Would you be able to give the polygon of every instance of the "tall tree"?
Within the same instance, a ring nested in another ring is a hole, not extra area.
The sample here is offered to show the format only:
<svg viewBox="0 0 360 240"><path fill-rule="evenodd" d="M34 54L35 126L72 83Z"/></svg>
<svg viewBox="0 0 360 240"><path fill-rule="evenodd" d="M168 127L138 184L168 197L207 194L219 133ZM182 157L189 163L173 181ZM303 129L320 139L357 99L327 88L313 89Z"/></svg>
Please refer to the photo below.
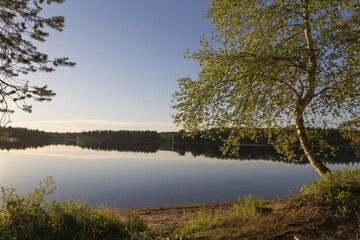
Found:
<svg viewBox="0 0 360 240"><path fill-rule="evenodd" d="M298 141L307 159L320 175L330 171L319 158L313 147L313 141L317 136L310 127L322 127L333 126L345 119L358 116L360 111L360 64L360 5L358 0L324 0L320 1L310 0L210 0L210 7L205 17L212 19L213 29L212 41L208 41L204 35L201 39L202 48L196 51L186 53L188 58L198 61L201 69L197 80L185 78L179 80L179 90L173 96L173 108L178 111L174 114L174 122L189 132L201 131L213 128L220 129L232 128L232 133L225 143L225 149L238 149L240 138L246 135L257 138L257 128L264 128L269 140L277 150L289 158L293 157L293 148ZM280 131L286 127L287 131Z"/></svg>
<svg viewBox="0 0 360 240"><path fill-rule="evenodd" d="M0 3L0 112L4 114L0 119L0 124L9 121L9 114L14 112L10 102L12 102L21 109L27 112L31 112L33 107L26 102L27 99L33 99L39 101L49 101L56 94L45 86L37 86L31 85L25 78L28 73L45 72L49 73L54 71L57 66L73 66L76 64L68 61L68 58L61 58L49 59L48 55L39 51L35 44L44 42L49 35L45 28L62 31L64 27L64 17L60 16L55 16L47 18L40 16L44 4L63 3L65 0L2 0Z"/></svg>

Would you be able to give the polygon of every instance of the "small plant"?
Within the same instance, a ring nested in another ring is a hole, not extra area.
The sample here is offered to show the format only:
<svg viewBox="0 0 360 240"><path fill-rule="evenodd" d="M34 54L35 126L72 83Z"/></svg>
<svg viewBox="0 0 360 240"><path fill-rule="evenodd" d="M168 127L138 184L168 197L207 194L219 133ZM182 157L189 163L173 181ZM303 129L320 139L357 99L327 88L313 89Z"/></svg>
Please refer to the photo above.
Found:
<svg viewBox="0 0 360 240"><path fill-rule="evenodd" d="M262 214L260 210L263 204L263 201L260 199L253 198L252 195L247 195L243 201L241 198L238 198L238 202L234 204L234 208L236 217L243 217L247 218L252 217L256 217L254 218L261 216Z"/></svg>
<svg viewBox="0 0 360 240"><path fill-rule="evenodd" d="M352 170L345 169L341 170L335 171L328 173L318 180L309 185L304 185L299 192L303 195L312 195L320 198L326 202L337 208L338 212L343 215L356 215L360 221L360 169L354 169Z"/></svg>
<svg viewBox="0 0 360 240"><path fill-rule="evenodd" d="M125 223L126 230L131 233L142 232L146 231L148 229L148 225L146 221L138 215L134 214L132 214L126 218L124 223Z"/></svg>
<svg viewBox="0 0 360 240"><path fill-rule="evenodd" d="M204 230L213 228L218 225L220 224L220 223L219 219L212 215L208 213L207 214L203 208L202 210L198 211L195 217L189 220L187 226L189 230Z"/></svg>

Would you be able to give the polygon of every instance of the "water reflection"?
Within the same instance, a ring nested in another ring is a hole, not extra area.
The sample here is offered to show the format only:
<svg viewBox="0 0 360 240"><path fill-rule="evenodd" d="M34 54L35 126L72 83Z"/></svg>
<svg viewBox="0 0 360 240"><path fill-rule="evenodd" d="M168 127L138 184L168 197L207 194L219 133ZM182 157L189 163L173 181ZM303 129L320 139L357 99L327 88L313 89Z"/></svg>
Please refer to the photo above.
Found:
<svg viewBox="0 0 360 240"><path fill-rule="evenodd" d="M15 187L19 193L26 193L30 191L42 180L49 176L53 176L57 182L57 192L53 197L55 201L70 197L74 198L81 196L84 201L89 201L93 204L108 204L114 207L134 207L234 200L249 194L262 198L288 196L291 189L296 191L306 182L310 182L318 177L310 165L300 164L285 164L278 159L274 150L268 147L251 147L243 148L239 160L232 160L226 157L218 158L219 150L213 145L174 145L157 143L148 145L143 143L133 144L101 144L77 145L73 142L61 143L52 142L47 144L23 143L17 148L12 144L1 147L0 156L0 186ZM353 163L335 164L330 166L331 169L359 167L359 159L355 157ZM356 157L354 151L347 149L342 153Z"/></svg>
<svg viewBox="0 0 360 240"><path fill-rule="evenodd" d="M159 151L171 151L183 156L189 152L193 157L204 156L209 158L238 160L267 160L277 162L289 163L282 160L281 156L271 146L265 145L243 145L240 150L237 156L223 155L217 145L205 143L175 143L153 142L103 142L89 141L85 142L73 141L55 141L30 141L8 142L0 142L0 150L7 150L9 151L17 149L35 149L53 145L77 146L83 149L102 151L134 152L141 153L155 153ZM335 155L331 155L330 151L326 153L329 157L321 159L327 164L335 164L339 163L348 164L360 163L360 147L352 147L338 147ZM308 164L305 160L290 164Z"/></svg>

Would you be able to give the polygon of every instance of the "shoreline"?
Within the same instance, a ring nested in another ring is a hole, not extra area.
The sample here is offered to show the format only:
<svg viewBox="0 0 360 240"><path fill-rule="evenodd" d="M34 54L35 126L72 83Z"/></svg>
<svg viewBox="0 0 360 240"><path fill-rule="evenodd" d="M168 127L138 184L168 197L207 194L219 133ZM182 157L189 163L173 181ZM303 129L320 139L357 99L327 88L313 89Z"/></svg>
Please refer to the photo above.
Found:
<svg viewBox="0 0 360 240"><path fill-rule="evenodd" d="M121 209L114 209L115 213L122 219L143 219L152 230L150 234L154 233L154 238L149 239L192 239L205 240L238 239L252 240L259 239L268 240L281 239L285 240L290 239L312 240L315 239L321 240L360 239L360 230L353 216L342 216L337 214L336 209L324 203L313 197L303 196L292 196L284 198L262 199L263 203L260 209L265 210L261 216L245 217L237 217L235 212L234 205L237 201L202 203L137 208ZM193 229L189 223L195 219L199 219L200 215L206 217L198 220L200 224L213 221L214 225L197 229Z"/></svg>
<svg viewBox="0 0 360 240"><path fill-rule="evenodd" d="M199 211L203 210L209 213L214 216L226 215L229 216L234 214L234 205L238 200L233 200L231 201L212 202L198 203L190 203L174 205L152 206L117 209L115 207L114 211L122 217L127 217L132 215L136 215L142 218L149 223L152 227L159 228L163 228L168 231L172 231L178 227L182 225L197 215ZM284 205L294 197L285 197L283 198L274 198L262 199L264 206L277 205Z"/></svg>

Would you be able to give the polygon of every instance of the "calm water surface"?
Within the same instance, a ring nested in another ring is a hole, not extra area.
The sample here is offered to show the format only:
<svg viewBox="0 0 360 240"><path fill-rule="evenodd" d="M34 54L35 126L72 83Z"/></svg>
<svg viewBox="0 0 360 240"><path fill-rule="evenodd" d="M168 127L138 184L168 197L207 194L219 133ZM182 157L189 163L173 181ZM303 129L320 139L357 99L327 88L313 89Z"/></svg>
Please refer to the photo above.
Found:
<svg viewBox="0 0 360 240"><path fill-rule="evenodd" d="M291 191L298 191L301 186L314 180L318 177L310 165L300 165L264 160L224 160L200 156L195 157L189 153L183 155L170 151L161 150L154 153L145 153L89 150L74 146L54 145L35 149L17 150L0 150L0 186L9 187L15 187L17 192L22 194L30 192L42 180L49 176L53 176L56 181L57 191L51 198L58 200L81 197L84 201L90 201L92 205L105 204L110 206L123 208L205 202L234 200L248 194L252 194L257 197L268 198L289 196ZM360 167L360 163L351 163L349 164L335 164L328 166L332 169Z"/></svg>

